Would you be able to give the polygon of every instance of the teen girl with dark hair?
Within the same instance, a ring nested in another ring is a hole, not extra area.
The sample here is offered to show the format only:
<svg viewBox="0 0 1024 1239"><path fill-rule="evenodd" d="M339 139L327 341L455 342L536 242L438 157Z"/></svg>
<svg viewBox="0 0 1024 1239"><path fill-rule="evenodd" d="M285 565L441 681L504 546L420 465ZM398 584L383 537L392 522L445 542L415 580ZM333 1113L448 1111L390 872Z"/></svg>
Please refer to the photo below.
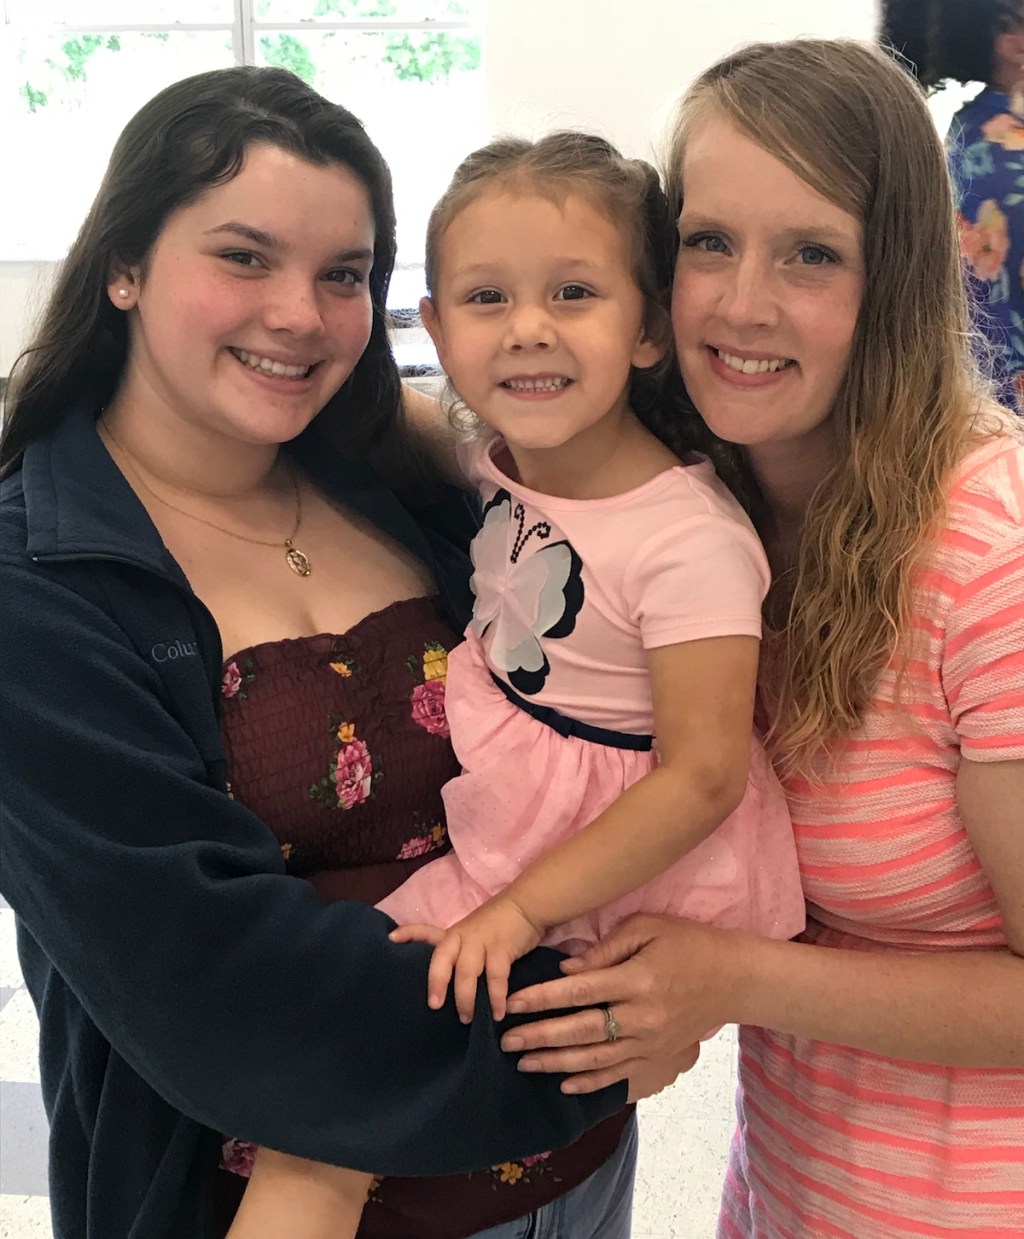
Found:
<svg viewBox="0 0 1024 1239"><path fill-rule="evenodd" d="M476 520L463 495L427 480L403 428L400 384L386 336L385 298L396 249L389 171L358 120L282 70L239 68L206 73L167 88L136 115L119 139L97 198L57 280L37 338L14 374L2 447L3 739L3 891L17 914L22 965L41 1018L42 1087L51 1125L50 1189L56 1239L194 1239L224 1235L245 1181L227 1172L234 1138L387 1176L456 1174L455 1181L385 1179L362 1234L455 1239L554 1207L580 1239L599 1234L609 1181L629 1192L636 1146L622 1087L582 1100L519 1074L482 997L478 1020L464 1028L453 1007L426 1008L427 948L389 943L390 919L370 907L445 846L440 785L457 771L443 724L443 658L468 618L466 539ZM281 1233L272 1151L258 1167L242 1234ZM533 1174L461 1173L557 1149ZM531 954L512 983L555 973L557 956ZM397 487L432 501L407 509L394 496Z"/></svg>

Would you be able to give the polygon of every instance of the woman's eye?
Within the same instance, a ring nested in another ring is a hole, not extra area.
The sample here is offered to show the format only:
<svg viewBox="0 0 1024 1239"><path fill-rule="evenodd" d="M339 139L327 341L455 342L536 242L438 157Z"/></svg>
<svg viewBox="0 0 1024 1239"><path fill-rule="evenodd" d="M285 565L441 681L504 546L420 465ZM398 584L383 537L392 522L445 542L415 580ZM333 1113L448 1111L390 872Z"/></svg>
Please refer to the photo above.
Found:
<svg viewBox="0 0 1024 1239"><path fill-rule="evenodd" d="M361 272L350 269L339 269L328 272L326 277L329 282L345 285L357 285L363 283L365 277Z"/></svg>
<svg viewBox="0 0 1024 1239"><path fill-rule="evenodd" d="M504 298L498 289L483 289L472 294L468 299L470 303L485 305L491 305L503 303Z"/></svg>
<svg viewBox="0 0 1024 1239"><path fill-rule="evenodd" d="M569 284L560 289L556 295L556 300L565 300L565 301L586 299L592 295L589 289L578 284Z"/></svg>
<svg viewBox="0 0 1024 1239"><path fill-rule="evenodd" d="M231 262L237 265L248 267L256 266L258 260L257 256L250 251L230 251L222 254L222 257Z"/></svg>
<svg viewBox="0 0 1024 1239"><path fill-rule="evenodd" d="M726 253L728 248L724 240L716 234L698 233L684 240L683 244L687 248L698 250L709 253Z"/></svg>
<svg viewBox="0 0 1024 1239"><path fill-rule="evenodd" d="M832 251L819 245L803 245L798 251L799 260L805 265L818 266L832 264L838 262L838 256Z"/></svg>

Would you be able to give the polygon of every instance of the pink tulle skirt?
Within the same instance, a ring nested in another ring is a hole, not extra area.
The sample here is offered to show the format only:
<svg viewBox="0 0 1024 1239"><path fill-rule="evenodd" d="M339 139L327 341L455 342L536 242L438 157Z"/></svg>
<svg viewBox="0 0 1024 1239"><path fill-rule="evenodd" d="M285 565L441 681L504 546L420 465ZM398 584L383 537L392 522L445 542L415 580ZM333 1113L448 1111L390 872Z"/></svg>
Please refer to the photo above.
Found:
<svg viewBox="0 0 1024 1239"><path fill-rule="evenodd" d="M657 752L618 748L573 736L565 737L519 708L494 684L478 641L472 636L449 654L445 704L454 748L463 770L443 791L452 851L419 870L378 906L400 923L423 922L448 927L508 885L525 867L591 822L629 787L657 766ZM791 938L804 929L805 909L792 830L785 797L757 739L752 736L747 790L741 805L704 841L661 874L612 903L550 929L544 943L575 953L606 935L626 917L637 912L672 914L781 939ZM624 855L631 845L628 830L621 839Z"/></svg>

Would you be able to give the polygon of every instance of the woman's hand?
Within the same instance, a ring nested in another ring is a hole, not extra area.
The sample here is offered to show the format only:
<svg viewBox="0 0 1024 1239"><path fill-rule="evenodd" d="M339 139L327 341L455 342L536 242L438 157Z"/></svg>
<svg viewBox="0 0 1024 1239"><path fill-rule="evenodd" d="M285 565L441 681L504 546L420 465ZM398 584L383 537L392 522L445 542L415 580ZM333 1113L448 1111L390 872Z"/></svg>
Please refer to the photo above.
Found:
<svg viewBox="0 0 1024 1239"><path fill-rule="evenodd" d="M509 1051L525 1051L520 1070L568 1073L561 1090L571 1093L591 1092L628 1078L631 1101L658 1091L695 1064L699 1051L694 1042L722 1023L734 1022L732 995L739 981L739 964L757 940L743 934L670 917L637 916L623 923L607 939L562 965L567 977L515 992L507 1002L511 1014L577 1007L588 1009L520 1026L503 1036L502 1047ZM609 1008L619 1032L615 1040L608 1040L605 1008Z"/></svg>

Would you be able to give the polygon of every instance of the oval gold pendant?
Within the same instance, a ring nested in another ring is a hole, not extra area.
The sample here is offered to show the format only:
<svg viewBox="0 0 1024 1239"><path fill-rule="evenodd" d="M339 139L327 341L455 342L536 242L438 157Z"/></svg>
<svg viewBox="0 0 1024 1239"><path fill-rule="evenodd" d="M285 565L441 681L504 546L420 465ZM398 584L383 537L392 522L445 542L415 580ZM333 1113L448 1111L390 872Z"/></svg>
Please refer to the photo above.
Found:
<svg viewBox="0 0 1024 1239"><path fill-rule="evenodd" d="M290 568L298 575L302 577L308 577L311 573L311 565L307 555L291 545L290 540L286 545L286 559Z"/></svg>

